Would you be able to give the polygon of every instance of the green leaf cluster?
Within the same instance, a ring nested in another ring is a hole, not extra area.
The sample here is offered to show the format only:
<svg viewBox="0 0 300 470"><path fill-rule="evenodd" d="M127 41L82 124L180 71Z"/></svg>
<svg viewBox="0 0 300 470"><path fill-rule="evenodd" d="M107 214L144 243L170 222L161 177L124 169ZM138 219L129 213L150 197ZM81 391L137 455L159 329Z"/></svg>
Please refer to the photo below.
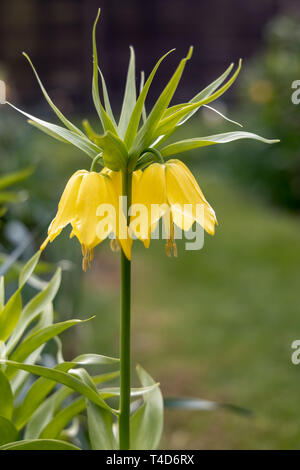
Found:
<svg viewBox="0 0 300 470"><path fill-rule="evenodd" d="M255 139L269 144L279 140L265 139L253 133L240 131L204 137L198 137L164 145L167 140L202 107L207 107L231 123L242 126L223 115L209 105L227 91L235 81L241 69L241 59L232 75L234 64L230 65L223 74L193 97L187 102L174 105L170 105L186 65L193 53L193 47L190 48L186 56L181 60L172 76L148 114L146 113L145 104L150 87L160 64L173 50L168 52L159 59L146 81L142 72L140 87L137 93L134 49L130 46L130 57L122 106L119 119L114 115L111 107L107 85L99 64L96 40L96 28L100 14L99 10L93 27L92 38L93 61L92 96L96 112L99 118L101 126L101 133L95 132L85 119L82 130L70 122L56 106L51 99L29 57L24 53L31 66L46 100L63 126L50 123L35 117L17 108L9 102L8 104L27 117L30 123L50 136L79 148L97 163L114 171L133 171L138 168L142 168L155 160L155 153L147 152L147 148L154 148L159 151L162 157L166 158L176 154L204 146L224 143L246 138ZM100 95L99 81L102 86L102 99Z"/></svg>

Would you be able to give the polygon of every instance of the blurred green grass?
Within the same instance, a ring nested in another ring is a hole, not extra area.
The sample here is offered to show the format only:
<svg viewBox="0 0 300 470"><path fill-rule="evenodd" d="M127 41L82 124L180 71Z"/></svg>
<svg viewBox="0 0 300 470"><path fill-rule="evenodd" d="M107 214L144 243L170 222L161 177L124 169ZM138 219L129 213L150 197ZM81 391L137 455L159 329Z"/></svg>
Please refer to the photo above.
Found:
<svg viewBox="0 0 300 470"><path fill-rule="evenodd" d="M299 447L300 433L300 406L299 402L300 368L291 363L291 342L300 337L299 298L300 246L299 233L299 219L282 211L263 206L260 201L213 174L198 170L196 174L206 196L216 210L220 224L214 237L205 236L204 248L199 251L184 251L184 245L180 245L178 259L166 258L162 241L154 241L147 251L136 241L133 260L133 363L140 363L159 381L166 396L189 396L231 403L249 408L255 414L250 418L221 411L207 412L167 411L162 448L237 449L290 449ZM84 279L84 291L78 306L82 315L97 314L97 318L79 331L80 335L71 347L107 354L118 354L119 261L118 256L109 252L108 242L100 248L92 269Z"/></svg>

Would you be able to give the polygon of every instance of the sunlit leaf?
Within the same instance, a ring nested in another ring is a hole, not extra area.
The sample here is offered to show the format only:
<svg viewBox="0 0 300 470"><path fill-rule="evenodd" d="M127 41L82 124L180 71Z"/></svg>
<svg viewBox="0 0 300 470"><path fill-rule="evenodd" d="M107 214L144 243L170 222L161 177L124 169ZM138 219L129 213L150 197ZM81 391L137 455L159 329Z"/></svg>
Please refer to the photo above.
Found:
<svg viewBox="0 0 300 470"><path fill-rule="evenodd" d="M28 55L24 52L23 53L23 54L28 61L34 73L42 91L45 98L48 103L57 116L66 127L73 132L74 132L79 135L84 136L83 132L70 122L61 112L54 104L43 85L34 66L33 65Z"/></svg>
<svg viewBox="0 0 300 470"><path fill-rule="evenodd" d="M87 137L79 135L67 129L57 125L48 122L35 117L21 110L12 104L7 101L7 104L28 118L30 122L33 121L37 127L41 130L45 131L45 133L53 137L57 136L59 140L63 139L63 140L77 147L85 153L92 158L98 154L99 150L95 144L87 139Z"/></svg>
<svg viewBox="0 0 300 470"><path fill-rule="evenodd" d="M23 286L27 281L30 277L34 270L39 260L41 253L39 249L25 265L21 270L19 277L19 288L22 288Z"/></svg>
<svg viewBox="0 0 300 470"><path fill-rule="evenodd" d="M13 408L13 403L14 399L10 384L8 379L5 373L1 370L0 371L0 416L10 420L12 418Z"/></svg>
<svg viewBox="0 0 300 470"><path fill-rule="evenodd" d="M97 24L100 14L100 9L99 9L93 28L92 40L93 44L93 71L92 90L92 94L95 107L102 124L103 130L106 131L110 131L115 134L117 134L115 127L106 111L105 110L101 102L99 93L98 74L98 58L96 42L96 28Z"/></svg>
<svg viewBox="0 0 300 470"><path fill-rule="evenodd" d="M17 440L19 436L18 437L18 432L16 428L12 422L8 419L2 416L0 416L0 446L2 446ZM1 449L3 447L0 447L0 451Z"/></svg>
<svg viewBox="0 0 300 470"><path fill-rule="evenodd" d="M79 450L81 449L67 442L63 441L48 439L50 440L43 440L38 439L36 440L24 440L12 443L7 444L0 447L0 450Z"/></svg>
<svg viewBox="0 0 300 470"><path fill-rule="evenodd" d="M257 135L253 133L241 131L237 131L235 132L231 132L209 136L198 138L187 139L174 143L162 148L160 151L161 155L165 157L168 157L172 155L202 147L215 144L221 144L226 143L245 138L257 140L265 143L272 144L280 141L277 139L267 139Z"/></svg>
<svg viewBox="0 0 300 470"><path fill-rule="evenodd" d="M153 107L145 123L139 131L135 139L131 154L136 158L132 158L134 165L141 151L149 146L153 141L153 137L158 124L162 116L170 102L175 92L184 69L186 62L190 59L193 49L191 46L185 59L182 59L175 72Z"/></svg>
<svg viewBox="0 0 300 470"><path fill-rule="evenodd" d="M113 431L113 414L106 410L87 399L86 398L86 403L88 422L88 431L92 449L97 450L107 450L116 449L116 440ZM85 369L78 369L76 372L85 384L97 391L96 386Z"/></svg>
<svg viewBox="0 0 300 470"><path fill-rule="evenodd" d="M158 447L161 437L163 426L163 398L159 387L155 387L152 391L144 395L144 404L131 416L130 427L131 442L130 445L131 449L136 450L150 450L155 449ZM141 382L144 387L150 386L155 383L153 379L146 372L142 367L138 366L137 371Z"/></svg>
<svg viewBox="0 0 300 470"><path fill-rule="evenodd" d="M40 292L32 299L27 303L21 314L19 321L16 326L7 344L7 348L9 353L11 352L18 342L23 334L25 330L30 324L44 309L48 303L52 302L56 294L60 284L61 278L61 270L59 267L51 280L47 285L44 290Z"/></svg>
<svg viewBox="0 0 300 470"><path fill-rule="evenodd" d="M130 119L125 136L124 140L128 148L130 149L134 141L143 111L145 103L146 98L151 84L158 68L160 64L174 49L172 49L159 59L142 89L132 112Z"/></svg>
<svg viewBox="0 0 300 470"><path fill-rule="evenodd" d="M20 290L19 292L19 288L11 297L3 308L0 314L0 340L6 341L16 326L19 320L21 314L22 306L22 300Z"/></svg>

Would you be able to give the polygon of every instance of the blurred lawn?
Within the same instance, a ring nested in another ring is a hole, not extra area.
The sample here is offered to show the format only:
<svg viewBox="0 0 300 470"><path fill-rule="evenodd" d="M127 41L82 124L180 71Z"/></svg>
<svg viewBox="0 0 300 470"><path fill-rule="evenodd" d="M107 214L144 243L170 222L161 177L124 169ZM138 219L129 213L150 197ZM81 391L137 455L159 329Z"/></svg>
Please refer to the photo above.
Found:
<svg viewBox="0 0 300 470"><path fill-rule="evenodd" d="M186 251L179 245L179 259L170 259L165 256L163 242L154 242L149 250L144 250L141 244L136 243L133 266L133 361L141 363L161 385L165 396L192 396L240 405L253 410L254 416L250 418L231 414L224 411L205 412L167 411L162 448L227 449L286 449L299 448L300 438L300 368L290 362L292 340L300 338L299 297L300 248L299 230L300 224L298 219L283 212L264 207L256 200L215 176L202 172L199 180L206 196L216 210L220 225L214 238L206 236L204 249L200 251ZM92 269L84 279L84 292L78 307L81 316L97 313L96 319L80 329L70 342L70 349L98 352L104 354L118 354L119 264L118 256L111 253L106 242L100 249Z"/></svg>

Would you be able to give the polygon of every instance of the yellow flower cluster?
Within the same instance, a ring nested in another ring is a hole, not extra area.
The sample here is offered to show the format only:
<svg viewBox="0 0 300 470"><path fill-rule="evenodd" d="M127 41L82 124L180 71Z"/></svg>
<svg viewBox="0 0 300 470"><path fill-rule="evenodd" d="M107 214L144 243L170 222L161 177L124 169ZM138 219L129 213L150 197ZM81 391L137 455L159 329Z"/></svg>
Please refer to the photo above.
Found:
<svg viewBox="0 0 300 470"><path fill-rule="evenodd" d="M137 207L141 205L147 210L139 212L138 225L132 213L129 228L127 224L127 218L120 203L120 197L122 193L122 178L121 171L115 172L105 168L99 173L92 171L80 170L73 174L66 186L59 203L57 214L49 226L48 235L40 249L44 249L48 242L52 242L61 232L64 227L71 223L72 229L70 237L76 236L82 246L83 260L83 267L85 271L93 257L93 248L111 234L115 235L111 245L114 249L121 247L127 258L131 259L132 234L144 243L145 247L149 247L151 236L161 218L163 218L167 237L166 249L169 256L172 251L177 254L174 238L174 224L184 231L189 230L195 221L201 225L209 234L214 235L214 227L217 222L215 213L205 198L199 186L191 172L181 161L173 159L162 164L154 162L143 171L139 170L132 172L132 194L131 207ZM114 208L114 217L108 209L105 215L105 230L99 230L99 223L103 222L104 213L99 207L105 208L110 206ZM200 207L201 211L196 210Z"/></svg>

